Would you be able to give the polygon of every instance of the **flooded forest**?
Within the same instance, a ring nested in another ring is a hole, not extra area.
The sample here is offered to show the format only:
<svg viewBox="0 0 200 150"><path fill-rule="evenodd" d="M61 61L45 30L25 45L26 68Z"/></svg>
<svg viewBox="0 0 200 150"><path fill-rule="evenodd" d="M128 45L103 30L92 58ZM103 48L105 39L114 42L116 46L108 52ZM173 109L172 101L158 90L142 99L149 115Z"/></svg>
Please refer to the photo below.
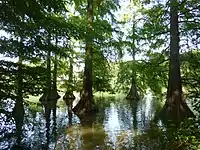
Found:
<svg viewBox="0 0 200 150"><path fill-rule="evenodd" d="M0 150L7 150L142 150L200 150L200 24L200 1L196 0L0 0Z"/></svg>

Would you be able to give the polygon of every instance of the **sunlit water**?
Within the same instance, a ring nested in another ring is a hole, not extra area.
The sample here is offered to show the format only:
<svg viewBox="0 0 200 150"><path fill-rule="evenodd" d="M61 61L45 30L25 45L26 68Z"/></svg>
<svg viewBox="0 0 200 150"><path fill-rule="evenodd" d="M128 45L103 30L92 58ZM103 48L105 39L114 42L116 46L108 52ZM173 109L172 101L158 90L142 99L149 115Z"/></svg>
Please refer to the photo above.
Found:
<svg viewBox="0 0 200 150"><path fill-rule="evenodd" d="M157 106L157 101L153 99L149 94L145 98L137 103L133 103L124 99L123 97L106 97L96 98L96 102L100 108L100 112L94 116L89 116L82 120L80 120L77 116L73 114L72 125L69 125L69 121L67 107L61 99L56 104L48 104L49 109L47 109L41 104L24 104L25 109L24 122L21 135L21 147L24 149L59 149L84 150L107 149L128 149L134 144L133 137L142 133L149 128L149 124L152 118L154 117ZM11 149L15 143L17 138L15 133L16 129L15 120L11 117L7 117L1 113L0 116L0 149ZM14 106L14 102L10 100L8 104L8 100L5 105L8 112L12 112ZM47 110L51 110L49 117L47 111ZM53 109L55 110L53 114Z"/></svg>

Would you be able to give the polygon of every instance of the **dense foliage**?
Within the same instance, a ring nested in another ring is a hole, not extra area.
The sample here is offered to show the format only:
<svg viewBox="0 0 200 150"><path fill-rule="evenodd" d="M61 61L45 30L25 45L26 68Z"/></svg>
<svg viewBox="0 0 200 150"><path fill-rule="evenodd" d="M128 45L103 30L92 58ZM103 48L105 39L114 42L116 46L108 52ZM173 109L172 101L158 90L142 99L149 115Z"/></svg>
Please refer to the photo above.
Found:
<svg viewBox="0 0 200 150"><path fill-rule="evenodd" d="M181 124L178 130L166 132L172 133L171 137L166 136L164 131L159 129L157 137L163 142L167 138L164 149L170 149L169 145L173 147L182 146L192 149L199 148L199 133L200 93L200 55L199 51L200 47L200 2L196 0L184 1L186 0L155 1L147 0L124 2L116 0L70 0L66 1L62 0L43 0L39 1L33 0L0 0L0 59L0 113L5 115L10 118L10 111L3 106L11 100L23 102L26 97L33 96L44 95L52 89L65 92L70 89L78 92L85 90L85 86L89 78L92 91L97 92L122 93L131 93L131 90L138 92L139 97L142 98L149 92L160 101L166 98L167 94L170 90L169 86L171 77L172 51L170 37L172 37L171 30L173 27L171 23L171 3L174 3L178 16L178 53L177 57L180 62L180 84L183 92L181 100L191 104L191 108L197 117ZM146 134L144 136L136 137L136 141L141 138L145 138ZM172 145L170 141L175 141ZM92 9L92 13L88 10ZM175 61L175 65L179 63ZM16 109L20 106L16 105Z"/></svg>

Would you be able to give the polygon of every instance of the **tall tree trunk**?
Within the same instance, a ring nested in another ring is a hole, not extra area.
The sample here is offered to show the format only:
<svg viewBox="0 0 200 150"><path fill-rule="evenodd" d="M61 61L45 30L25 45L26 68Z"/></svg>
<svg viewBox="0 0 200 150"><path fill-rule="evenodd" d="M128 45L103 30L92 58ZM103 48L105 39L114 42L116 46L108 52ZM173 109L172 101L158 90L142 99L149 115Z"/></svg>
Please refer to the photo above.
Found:
<svg viewBox="0 0 200 150"><path fill-rule="evenodd" d="M19 57L18 61L18 65L17 80L17 96L18 98L16 99L22 103L23 99L22 101L23 97L23 81L22 77L23 79L22 74L22 67L23 59L22 52L23 46L20 46L19 50L18 51L18 57ZM20 40L22 45L23 40L22 37Z"/></svg>
<svg viewBox="0 0 200 150"><path fill-rule="evenodd" d="M84 90L79 103L74 107L73 111L78 114L82 115L87 114L89 114L97 110L93 100L92 85L92 64L93 44L92 30L93 16L93 0L88 0L87 13L88 18L87 23L87 30L86 43L86 47L85 56L86 54L85 61L84 75L83 84L83 90Z"/></svg>
<svg viewBox="0 0 200 150"><path fill-rule="evenodd" d="M66 104L68 107L68 113L69 125L72 125L72 112L73 102L75 99L75 97L73 93L73 54L71 54L71 57L69 59L70 64L69 69L68 81L68 85L67 90L63 98L63 99L66 103Z"/></svg>
<svg viewBox="0 0 200 150"><path fill-rule="evenodd" d="M23 39L24 38L20 37L20 42L21 46L19 47L18 54L19 59L18 60L18 64L17 81L17 90L16 94L17 94L16 98L16 102L14 107L13 110L12 115L15 121L16 131L17 141L16 141L18 145L20 145L22 137L22 130L24 118L24 115L25 111L24 113L23 96L23 78L22 76L23 72L22 74L23 56L22 52L23 48Z"/></svg>
<svg viewBox="0 0 200 150"><path fill-rule="evenodd" d="M53 89L56 89L57 91L57 60L58 62L57 58L57 54L55 52L54 57L54 65L53 78Z"/></svg>
<svg viewBox="0 0 200 150"><path fill-rule="evenodd" d="M50 100L50 95L52 87L51 78L51 51L49 48L47 52L47 58L46 56L47 60L47 71L46 78L47 76L46 80L46 84L43 95L39 98L39 101L46 101ZM49 33L48 38L48 46L50 46L51 42L51 36Z"/></svg>
<svg viewBox="0 0 200 150"><path fill-rule="evenodd" d="M135 33L135 25L134 16L133 18L133 25L132 30L133 30L132 45L132 60L133 58L132 63L133 61L132 66L132 73L131 86L130 90L126 98L132 100L139 100L139 96L136 85L136 72L134 64L135 66L135 55L136 51L135 42L135 35L134 37Z"/></svg>
<svg viewBox="0 0 200 150"><path fill-rule="evenodd" d="M46 87L49 94L51 90L51 53L50 49L48 49L47 54L47 76L46 83L47 81L47 86ZM50 46L50 40L51 36L49 34L48 41L48 46Z"/></svg>
<svg viewBox="0 0 200 150"><path fill-rule="evenodd" d="M54 63L53 78L53 84L51 92L51 94L49 94L49 98L52 100L56 100L60 98L60 95L58 94L57 87L57 62L58 64L57 55L55 51L54 53ZM58 40L56 35L56 37L56 49L57 47Z"/></svg>
<svg viewBox="0 0 200 150"><path fill-rule="evenodd" d="M69 90L70 93L69 94L71 95L72 99L69 99L68 111L69 123L71 126L72 122L72 115L73 101L75 98L74 94L73 93L73 54L70 58L70 66L69 77L69 81L70 85Z"/></svg>
<svg viewBox="0 0 200 150"><path fill-rule="evenodd" d="M178 123L187 117L192 116L194 116L192 112L189 108L186 103L182 98L182 88L180 71L180 67L179 48L179 40L178 21L178 1L176 0L170 0L170 56L169 71L168 88L167 95L167 99L165 104L160 114L162 119L166 120L170 120Z"/></svg>
<svg viewBox="0 0 200 150"><path fill-rule="evenodd" d="M68 59L70 59L69 62L70 62L69 71L69 81L68 79L70 86L69 84L69 89L72 93L73 91L73 55Z"/></svg>

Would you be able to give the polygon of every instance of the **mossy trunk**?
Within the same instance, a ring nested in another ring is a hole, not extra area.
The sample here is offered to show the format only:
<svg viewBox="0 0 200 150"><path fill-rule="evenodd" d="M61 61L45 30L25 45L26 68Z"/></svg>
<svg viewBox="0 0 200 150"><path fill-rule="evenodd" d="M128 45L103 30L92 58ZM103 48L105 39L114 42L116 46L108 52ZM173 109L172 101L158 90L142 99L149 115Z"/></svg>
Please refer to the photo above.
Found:
<svg viewBox="0 0 200 150"><path fill-rule="evenodd" d="M160 113L160 116L162 120L171 121L178 123L184 119L188 117L193 116L193 114L184 100L183 101L182 94L182 88L180 70L179 48L179 40L178 21L178 1L176 0L171 0L170 3L170 54L169 73L168 88L167 95L167 99L165 104L163 108Z"/></svg>
<svg viewBox="0 0 200 150"><path fill-rule="evenodd" d="M88 18L87 31L86 43L86 47L85 56L86 54L85 61L84 75L83 84L83 93L79 102L73 109L74 112L78 115L87 115L96 112L97 110L93 100L92 85L92 63L93 45L92 31L93 15L93 0L88 0L87 13Z"/></svg>

